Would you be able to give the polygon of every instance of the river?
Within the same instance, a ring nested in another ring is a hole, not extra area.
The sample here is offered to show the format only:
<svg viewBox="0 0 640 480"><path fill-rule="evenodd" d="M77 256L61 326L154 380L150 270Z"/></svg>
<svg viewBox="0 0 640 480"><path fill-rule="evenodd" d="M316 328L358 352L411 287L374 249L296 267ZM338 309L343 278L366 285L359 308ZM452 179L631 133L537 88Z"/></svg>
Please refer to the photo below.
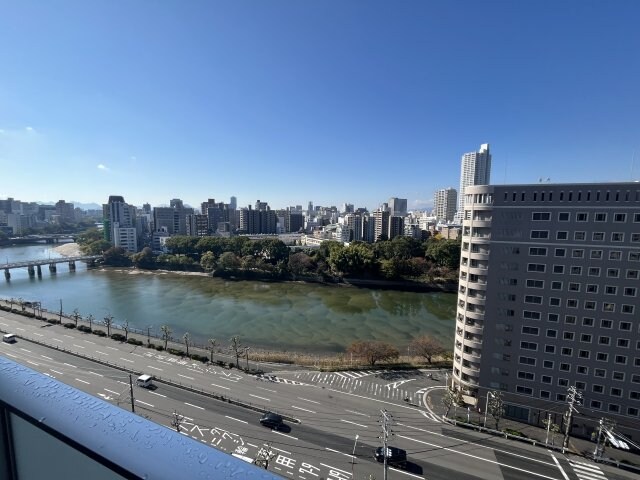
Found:
<svg viewBox="0 0 640 480"><path fill-rule="evenodd" d="M58 264L57 274L51 274L45 265L42 269L42 277L29 278L26 269L12 269L10 281L0 277L0 298L21 298L28 301L41 301L44 308L58 312L62 300L63 311L68 314L77 308L84 317L91 313L98 321L110 313L117 324L127 319L130 325L142 329L150 328L158 335L160 325L170 325L175 339L188 331L195 342L203 344L210 338L216 338L224 344L234 335L240 335L244 344L272 350L321 353L342 351L354 340L383 340L404 349L413 338L421 334L431 334L449 348L452 342L455 320L456 295L449 293L418 293L288 282L270 283L251 281L230 281L200 276L187 276L175 273L153 273L102 268L88 270L84 264L78 262L76 272L70 272L66 263ZM50 245L0 247L0 267L6 262L60 257Z"/></svg>

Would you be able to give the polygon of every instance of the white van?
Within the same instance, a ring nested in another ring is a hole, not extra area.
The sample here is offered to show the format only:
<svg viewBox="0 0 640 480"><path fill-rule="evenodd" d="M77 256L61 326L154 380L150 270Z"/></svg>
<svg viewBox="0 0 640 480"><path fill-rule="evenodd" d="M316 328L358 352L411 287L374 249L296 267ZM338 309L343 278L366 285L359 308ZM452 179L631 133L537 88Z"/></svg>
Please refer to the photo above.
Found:
<svg viewBox="0 0 640 480"><path fill-rule="evenodd" d="M144 374L144 375L139 376L136 381L136 384L141 387L148 388L149 388L153 385L152 383L153 377L149 375Z"/></svg>
<svg viewBox="0 0 640 480"><path fill-rule="evenodd" d="M17 342L17 338L15 334L14 334L8 333L10 334L4 334L3 337L3 342L9 343L13 343Z"/></svg>

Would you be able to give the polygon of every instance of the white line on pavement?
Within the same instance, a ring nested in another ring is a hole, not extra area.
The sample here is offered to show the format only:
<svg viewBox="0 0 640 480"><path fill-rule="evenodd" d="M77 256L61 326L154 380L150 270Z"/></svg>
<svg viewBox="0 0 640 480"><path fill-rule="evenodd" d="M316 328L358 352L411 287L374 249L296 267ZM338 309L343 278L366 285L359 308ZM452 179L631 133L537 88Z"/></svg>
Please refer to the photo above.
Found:
<svg viewBox="0 0 640 480"><path fill-rule="evenodd" d="M104 375L91 371L89 371L89 373L97 376L104 377Z"/></svg>
<svg viewBox="0 0 640 480"><path fill-rule="evenodd" d="M136 399L135 401L142 404L146 405L152 408L154 408L154 405L144 402L140 400Z"/></svg>
<svg viewBox="0 0 640 480"><path fill-rule="evenodd" d="M551 455L556 465L562 474L565 479L565 480L569 480L569 478L564 470L559 463L556 457L552 454Z"/></svg>
<svg viewBox="0 0 640 480"><path fill-rule="evenodd" d="M230 416L225 415L225 418L228 418L232 420L246 424L248 424L248 422L243 420L238 419Z"/></svg>
<svg viewBox="0 0 640 480"><path fill-rule="evenodd" d="M142 358L144 356L142 355L131 352L129 353L132 355L137 356Z"/></svg>
<svg viewBox="0 0 640 480"><path fill-rule="evenodd" d="M88 340L84 340L85 342L91 344L95 345L95 342L90 341Z"/></svg>
<svg viewBox="0 0 640 480"><path fill-rule="evenodd" d="M171 362L167 362L162 360L157 360L158 363L162 363L168 365L172 365L172 363Z"/></svg>
<svg viewBox="0 0 640 480"><path fill-rule="evenodd" d="M17 358L18 357L10 353L7 352L4 354L13 358Z"/></svg>
<svg viewBox="0 0 640 480"><path fill-rule="evenodd" d="M16 327L16 330L25 331L25 329L24 328Z"/></svg>
<svg viewBox="0 0 640 480"><path fill-rule="evenodd" d="M119 359L130 363L135 363L131 360L120 357L122 358Z"/></svg>
<svg viewBox="0 0 640 480"><path fill-rule="evenodd" d="M249 394L249 396L251 396L255 398L262 399L260 400L268 401L270 402L271 400L265 397L258 396L253 394Z"/></svg>
<svg viewBox="0 0 640 480"><path fill-rule="evenodd" d="M198 373L201 373L201 371L191 368L187 367L187 371L188 370Z"/></svg>
<svg viewBox="0 0 640 480"><path fill-rule="evenodd" d="M296 440L298 440L298 438L293 436L282 433L275 430L272 430L273 433L290 438Z"/></svg>
<svg viewBox="0 0 640 480"><path fill-rule="evenodd" d="M147 368L149 368L154 369L159 371L163 371L163 369L151 366L147 366Z"/></svg>
<svg viewBox="0 0 640 480"><path fill-rule="evenodd" d="M76 378L75 379L75 380L86 384L90 384L89 382Z"/></svg>
<svg viewBox="0 0 640 480"><path fill-rule="evenodd" d="M204 407L197 406L189 403L185 402L185 404L193 407L196 408L203 410L205 410Z"/></svg>
<svg viewBox="0 0 640 480"><path fill-rule="evenodd" d="M59 375L63 375L63 373L55 370L54 369L50 369L51 371Z"/></svg>
<svg viewBox="0 0 640 480"><path fill-rule="evenodd" d="M73 368L77 368L77 366L70 364L66 363L62 363L65 365Z"/></svg>
<svg viewBox="0 0 640 480"><path fill-rule="evenodd" d="M262 387L257 387L255 388L267 391L274 393L277 393L277 391L270 389Z"/></svg>
<svg viewBox="0 0 640 480"><path fill-rule="evenodd" d="M354 456L353 455L344 453L337 450L326 447L324 448L327 450L336 453L346 456L351 457L349 458L354 458Z"/></svg>
<svg viewBox="0 0 640 480"><path fill-rule="evenodd" d="M106 348L118 351L118 349L114 347L106 346Z"/></svg>
<svg viewBox="0 0 640 480"><path fill-rule="evenodd" d="M21 348L19 349L28 353L32 353L31 351L24 348Z"/></svg>
<svg viewBox="0 0 640 480"><path fill-rule="evenodd" d="M305 411L311 413L315 414L318 412L313 411L300 407L298 407L294 405L293 405L290 407L299 410Z"/></svg>
<svg viewBox="0 0 640 480"><path fill-rule="evenodd" d="M47 356L43 355L40 356L48 360L51 360L52 362L53 359Z"/></svg>
<svg viewBox="0 0 640 480"><path fill-rule="evenodd" d="M98 351L96 349L96 353L97 353L108 356L109 354L104 352Z"/></svg>
<svg viewBox="0 0 640 480"><path fill-rule="evenodd" d="M356 422L349 421L347 420L341 419L341 421L347 423L359 426L364 428L368 428L368 426L356 423Z"/></svg>
<svg viewBox="0 0 640 480"><path fill-rule="evenodd" d="M54 341L56 341L60 343L64 343L64 341L56 338L50 338Z"/></svg>
<svg viewBox="0 0 640 480"><path fill-rule="evenodd" d="M27 363L37 366L39 366L39 364L28 360L27 361L26 359Z"/></svg>
<svg viewBox="0 0 640 480"><path fill-rule="evenodd" d="M152 391L149 391L148 393L158 396L165 398L166 398L166 396Z"/></svg>
<svg viewBox="0 0 640 480"><path fill-rule="evenodd" d="M336 467L331 466L326 464L320 463L323 466L327 467L327 468L340 471L348 475L350 475L350 473L340 469Z"/></svg>
<svg viewBox="0 0 640 480"><path fill-rule="evenodd" d="M362 416L369 417L371 417L370 416L364 413L359 412L345 409L347 412Z"/></svg>
<svg viewBox="0 0 640 480"><path fill-rule="evenodd" d="M230 390L230 388L228 387L222 386L215 384L211 384L211 385L216 387L218 388L227 389L225 390Z"/></svg>
<svg viewBox="0 0 640 480"><path fill-rule="evenodd" d="M110 390L106 388L103 389L108 392L116 395L120 395L120 393L118 392L116 392L112 390Z"/></svg>
<svg viewBox="0 0 640 480"><path fill-rule="evenodd" d="M79 348L83 349L86 347L78 345L77 344L73 344L73 346Z"/></svg>
<svg viewBox="0 0 640 480"><path fill-rule="evenodd" d="M401 470L392 467L388 467L390 471L391 470L396 471L396 472L405 474L406 475L421 479L425 478L424 477L414 474Z"/></svg>
<svg viewBox="0 0 640 480"><path fill-rule="evenodd" d="M311 400L301 397L297 397L298 399L312 403L316 404L320 404L320 402Z"/></svg>
<svg viewBox="0 0 640 480"><path fill-rule="evenodd" d="M178 376L189 379L190 380L194 380L194 378L193 377L185 376L187 375L177 374Z"/></svg>
<svg viewBox="0 0 640 480"><path fill-rule="evenodd" d="M73 336L65 334L62 335L69 338L75 338Z"/></svg>
<svg viewBox="0 0 640 480"><path fill-rule="evenodd" d="M43 337L44 335L37 333L34 332L33 334L40 337Z"/></svg>

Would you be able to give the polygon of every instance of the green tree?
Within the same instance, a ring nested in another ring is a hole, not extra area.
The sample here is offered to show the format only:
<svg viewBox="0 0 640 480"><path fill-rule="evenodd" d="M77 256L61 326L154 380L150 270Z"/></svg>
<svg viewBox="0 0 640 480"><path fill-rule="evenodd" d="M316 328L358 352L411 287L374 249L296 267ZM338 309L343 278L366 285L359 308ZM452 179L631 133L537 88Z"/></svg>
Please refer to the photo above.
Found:
<svg viewBox="0 0 640 480"><path fill-rule="evenodd" d="M131 261L135 267L143 269L152 269L156 268L156 259L150 247L144 247L141 252L133 254L131 257Z"/></svg>
<svg viewBox="0 0 640 480"><path fill-rule="evenodd" d="M426 252L425 256L433 261L437 265L446 267L450 269L458 269L460 261L461 242L457 240L446 240L431 237L427 242Z"/></svg>
<svg viewBox="0 0 640 480"><path fill-rule="evenodd" d="M445 415L445 417L449 417L450 410L454 405L463 406L464 402L461 392L458 390L448 387L447 390L442 398L443 405L447 408Z"/></svg>
<svg viewBox="0 0 640 480"><path fill-rule="evenodd" d="M216 258L215 254L211 251L207 251L201 256L200 265L205 271L209 272L214 270L216 266Z"/></svg>
<svg viewBox="0 0 640 480"><path fill-rule="evenodd" d="M262 241L262 248L260 254L264 260L270 263L275 265L280 261L287 261L289 257L290 252L288 247L281 240L275 239L266 239Z"/></svg>
<svg viewBox="0 0 640 480"><path fill-rule="evenodd" d="M112 248L112 244L104 239L99 239L85 244L81 244L80 248L81 248L82 252L88 255L98 255L103 254L107 251Z"/></svg>
<svg viewBox="0 0 640 480"><path fill-rule="evenodd" d="M493 391L486 393L489 395L487 409L488 413L492 416L495 422L495 429L499 431L499 423L504 414L504 408L502 396L502 392L498 391Z"/></svg>
<svg viewBox="0 0 640 480"><path fill-rule="evenodd" d="M389 360L398 358L399 352L397 348L389 343L378 341L355 341L347 348L347 352L365 359L369 365L374 366L377 362Z"/></svg>
<svg viewBox="0 0 640 480"><path fill-rule="evenodd" d="M165 245L167 249L176 255L192 255L197 253L196 245L197 245L201 237L183 236L172 236L167 239Z"/></svg>
<svg viewBox="0 0 640 480"><path fill-rule="evenodd" d="M218 266L224 270L230 271L234 271L240 268L241 263L237 256L231 252L224 252L220 257L218 261Z"/></svg>
<svg viewBox="0 0 640 480"><path fill-rule="evenodd" d="M302 252L298 252L290 256L288 260L288 269L292 274L297 275L304 275L314 271L315 267L315 263L313 259L308 255Z"/></svg>
<svg viewBox="0 0 640 480"><path fill-rule="evenodd" d="M104 252L103 256L104 264L112 266L130 266L131 262L129 257L127 253L123 248L119 247L112 247Z"/></svg>

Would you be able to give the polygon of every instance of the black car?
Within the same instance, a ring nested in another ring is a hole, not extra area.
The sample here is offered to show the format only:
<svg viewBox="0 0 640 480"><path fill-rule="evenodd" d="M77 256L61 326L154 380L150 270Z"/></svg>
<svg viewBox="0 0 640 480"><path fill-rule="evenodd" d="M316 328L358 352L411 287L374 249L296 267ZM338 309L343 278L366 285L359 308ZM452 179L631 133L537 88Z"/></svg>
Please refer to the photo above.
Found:
<svg viewBox="0 0 640 480"><path fill-rule="evenodd" d="M393 466L402 467L406 467L407 458L407 454L405 450L398 448L389 446L386 450L387 464ZM375 452L374 457L378 462L384 462L383 447L378 447Z"/></svg>
<svg viewBox="0 0 640 480"><path fill-rule="evenodd" d="M276 430L280 429L283 425L283 419L280 415L270 412L266 412L260 419L260 423L263 425Z"/></svg>

